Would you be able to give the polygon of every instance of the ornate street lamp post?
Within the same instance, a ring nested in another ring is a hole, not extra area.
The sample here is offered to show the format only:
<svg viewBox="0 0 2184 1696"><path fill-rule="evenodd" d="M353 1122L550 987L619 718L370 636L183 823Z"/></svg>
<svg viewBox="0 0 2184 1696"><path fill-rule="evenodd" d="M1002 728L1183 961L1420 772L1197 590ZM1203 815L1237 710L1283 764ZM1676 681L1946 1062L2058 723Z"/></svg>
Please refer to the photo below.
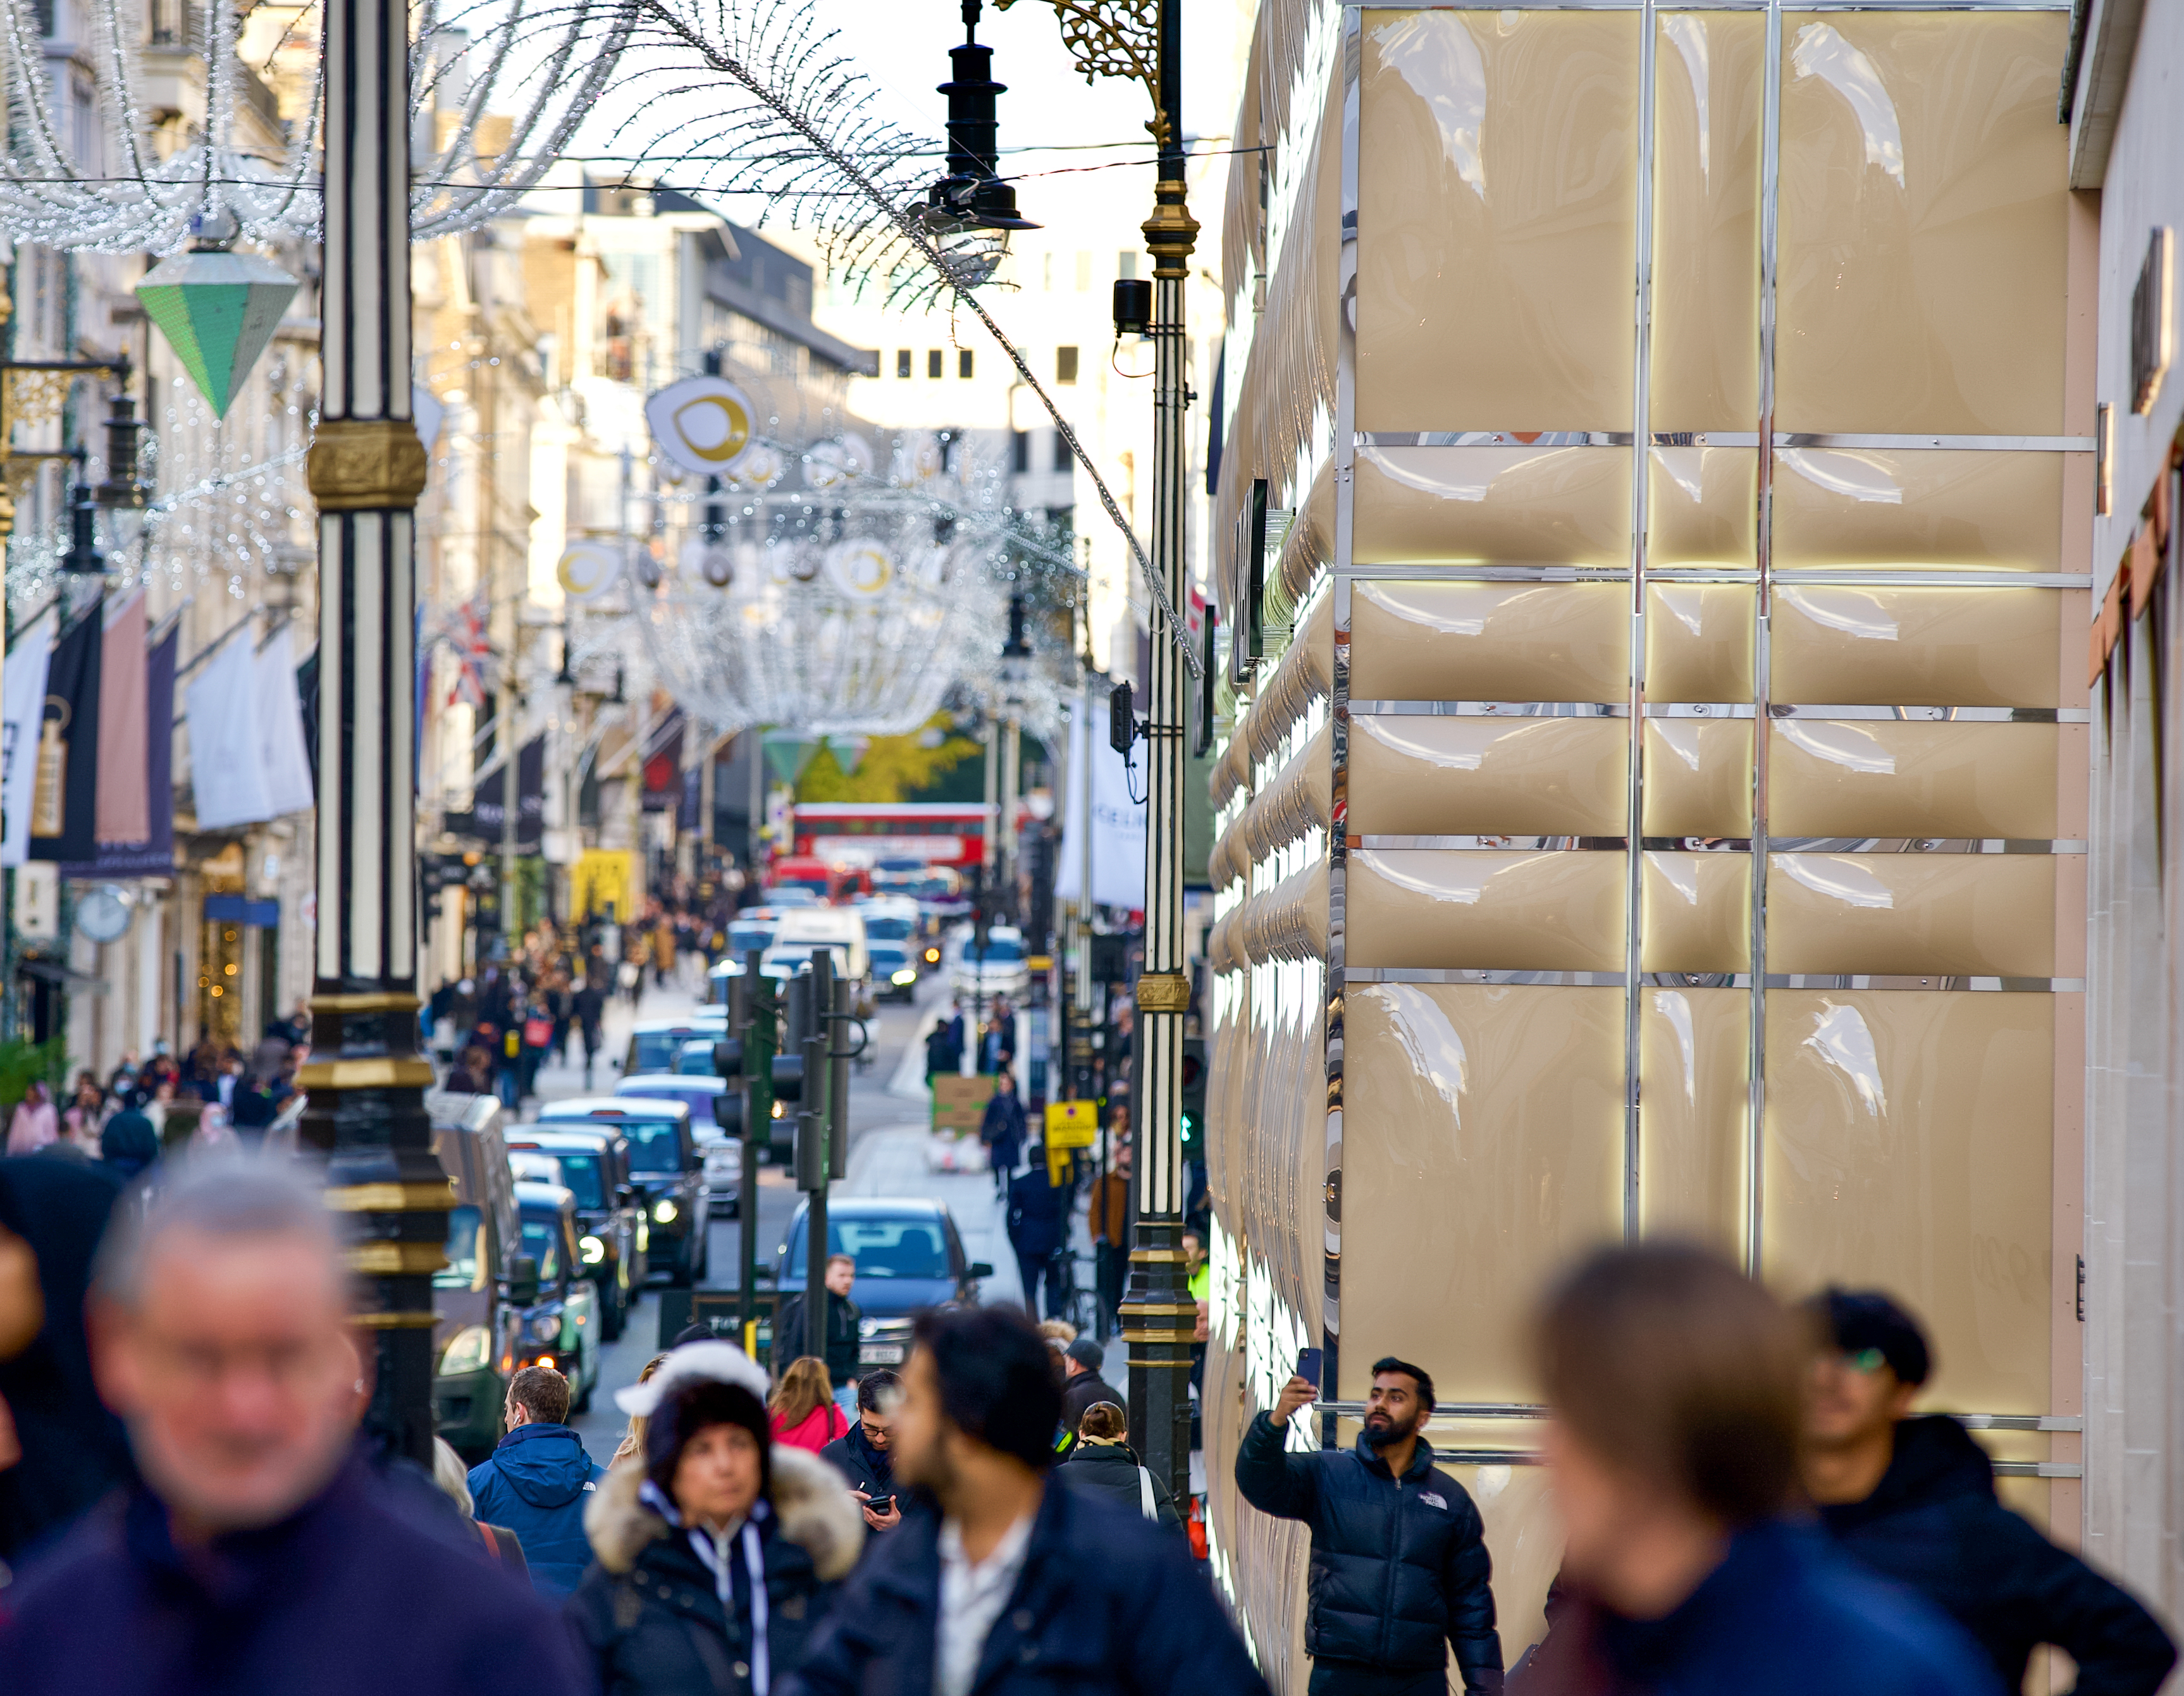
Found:
<svg viewBox="0 0 2184 1696"><path fill-rule="evenodd" d="M422 1093L435 1076L417 1050L414 752L415 504L426 481L426 456L412 421L407 8L370 0L326 0L323 399L307 471L318 511L322 714L317 766L315 964L311 1059L298 1080L309 1097L302 1140L328 1157L327 1200L354 1221L349 1257L365 1294L359 1321L378 1342L369 1426L387 1445L429 1466L432 1439L432 1274L443 1265L450 1186L433 1153Z"/></svg>
<svg viewBox="0 0 2184 1696"><path fill-rule="evenodd" d="M1150 1467L1165 1478L1178 1501L1189 1494L1189 1376L1196 1310L1188 1291L1181 1243L1185 1184L1181 1141L1181 1080L1184 1018L1190 996L1184 954L1182 787L1184 775L1185 632L1170 628L1168 609L1187 604L1185 574L1184 287L1199 225L1188 212L1180 120L1180 0L1051 0L1071 54L1089 78L1118 75L1139 81L1152 99L1155 115L1148 125L1160 147L1154 214L1142 227L1154 262L1151 336L1156 349L1156 408L1150 557L1155 583L1167 592L1151 610L1145 959L1135 993L1143 1065L1132 1116L1139 1193L1129 1286L1120 1312L1129 1350L1129 1423Z"/></svg>

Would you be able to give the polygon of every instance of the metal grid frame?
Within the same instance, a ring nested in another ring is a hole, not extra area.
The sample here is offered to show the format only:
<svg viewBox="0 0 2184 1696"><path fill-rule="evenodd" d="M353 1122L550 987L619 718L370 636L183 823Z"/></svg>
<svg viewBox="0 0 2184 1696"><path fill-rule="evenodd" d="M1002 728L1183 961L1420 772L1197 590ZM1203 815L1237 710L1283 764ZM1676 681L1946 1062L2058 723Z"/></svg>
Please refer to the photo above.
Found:
<svg viewBox="0 0 2184 1696"><path fill-rule="evenodd" d="M1627 717L1631 737L1627 790L1629 838L1381 837L1329 831L1323 1334L1329 1385L1340 1382L1346 986L1350 982L1594 984L1625 989L1624 1234L1641 1232L1639 1044L1643 989L1691 983L1689 975L1641 971L1641 886L1646 851L1694 845L1642 837L1644 721L1654 717L1835 718L2086 723L2087 710L1776 703L1771 698L1770 591L1786 586L2091 588L2088 574L1973 570L1774 569L1771 558L1774 451L1802 448L1911 451L2092 453L2090 437L1778 432L1774 426L1783 14L1786 12L2068 12L2067 0L1518 0L1491 8L1472 0L1419 0L1390 7L1345 0L1341 28L1342 96L1334 465L1334 659L1329 709L1333 817L1346 819L1349 723L1352 712L1458 716ZM1362 21L1365 10L1631 11L1641 16L1634 311L1634 426L1630 431L1361 431L1357 429L1357 324ZM1758 429L1742 432L1659 432L1649 429L1657 19L1663 14L1705 11L1764 13L1767 33L1762 63ZM1627 854L1626 966L1622 973L1350 968L1346 962L1347 854L1353 847L1486 847ZM1625 703L1354 701L1350 698L1351 586L1359 580L1629 583L1631 688ZM1356 459L1361 448L1626 447L1633 454L1630 555L1627 566L1516 564L1457 566L1358 560L1355 550ZM1768 736L1753 736L1752 838L1708 847L1751 857L1750 971L1706 976L1709 986L1746 989L1749 998L1743 1230L1747 1269L1757 1276L1763 1257L1766 998L1770 987L2057 993L2084 990L2082 979L1819 977L1766 972ZM1758 448L1755 566L1650 569L1646 557L1650 449L1661 445ZM1651 581L1755 584L1752 702L1648 703L1644 696L1646 589ZM1903 851L2084 854L2084 841L1897 842ZM1974 1429L2082 1431L2075 1415L1960 1415ZM1530 1419L1543 1410L1513 1403L1444 1410L1448 1417ZM1999 1462L2003 1476L2082 1477L2076 1463ZM1444 1459L1495 1465L1532 1460L1524 1450L1453 1451ZM1337 1418L1362 1405L1323 1400L1322 1444L1334 1446ZM1782 838L1780 852L1854 846Z"/></svg>

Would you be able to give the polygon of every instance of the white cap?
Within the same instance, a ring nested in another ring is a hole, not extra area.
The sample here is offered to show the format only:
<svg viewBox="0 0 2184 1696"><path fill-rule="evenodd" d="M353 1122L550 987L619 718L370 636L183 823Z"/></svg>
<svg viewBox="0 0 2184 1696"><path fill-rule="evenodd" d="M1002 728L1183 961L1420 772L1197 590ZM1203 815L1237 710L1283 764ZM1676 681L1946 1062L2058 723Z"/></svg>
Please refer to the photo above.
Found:
<svg viewBox="0 0 2184 1696"><path fill-rule="evenodd" d="M763 1404L771 1387L766 1372L735 1345L718 1340L698 1340L675 1348L649 1380L615 1392L615 1401L622 1412L649 1418L669 1393L686 1384L710 1382L744 1387Z"/></svg>

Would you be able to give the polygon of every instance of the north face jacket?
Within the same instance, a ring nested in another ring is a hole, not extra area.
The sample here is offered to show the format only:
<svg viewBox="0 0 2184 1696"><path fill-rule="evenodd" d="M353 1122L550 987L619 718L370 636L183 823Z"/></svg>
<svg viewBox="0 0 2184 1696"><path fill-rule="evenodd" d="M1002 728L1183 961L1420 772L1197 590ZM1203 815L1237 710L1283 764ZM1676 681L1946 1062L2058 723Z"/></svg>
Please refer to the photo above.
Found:
<svg viewBox="0 0 2184 1696"><path fill-rule="evenodd" d="M1306 1523L1312 1533L1306 1648L1317 1660L1353 1663L1395 1675L1443 1667L1452 1648L1468 1693L1498 1693L1502 1685L1502 1660L1482 1521L1469 1496L1451 1476L1435 1469L1432 1447L1421 1438L1400 1480L1362 1435L1353 1451L1285 1451L1284 1433L1262 1411L1249 1426L1238 1450L1234 1476L1243 1496L1262 1512Z"/></svg>
<svg viewBox="0 0 2184 1696"><path fill-rule="evenodd" d="M605 1471L589 1456L577 1432L566 1425L531 1421L503 1436L492 1456L471 1471L468 1479L477 1520L514 1530L522 1544L533 1584L541 1594L556 1601L571 1592L590 1561L592 1551L584 1532L584 1512Z"/></svg>

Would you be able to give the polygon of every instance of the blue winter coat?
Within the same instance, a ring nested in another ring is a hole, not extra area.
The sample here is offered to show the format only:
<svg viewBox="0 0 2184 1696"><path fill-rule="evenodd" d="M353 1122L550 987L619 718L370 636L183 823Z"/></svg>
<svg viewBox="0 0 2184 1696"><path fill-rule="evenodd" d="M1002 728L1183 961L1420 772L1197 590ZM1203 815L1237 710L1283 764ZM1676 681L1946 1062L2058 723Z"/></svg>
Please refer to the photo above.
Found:
<svg viewBox="0 0 2184 1696"><path fill-rule="evenodd" d="M1265 1696L1267 1688L1207 1581L1195 1569L1184 1539L1111 1504L1049 1479L1017 1584L987 1638L972 1688L977 1696ZM939 1514L929 1502L918 1502L892 1535L876 1543L844 1586L797 1675L773 1685L773 1696L933 1696L940 1575Z"/></svg>
<svg viewBox="0 0 2184 1696"><path fill-rule="evenodd" d="M1736 1534L1725 1559L1680 1605L1659 1621L1633 1621L1607 1613L1577 1596L1550 1610L1551 1632L1526 1666L1508 1682L1512 1696L2004 1696L1990 1662L1953 1623L1913 1595L1873 1576L1837 1550L1817 1526L1772 1521Z"/></svg>
<svg viewBox="0 0 2184 1696"><path fill-rule="evenodd" d="M1467 1692L1494 1691L1500 1688L1502 1660L1482 1521L1469 1496L1455 1479L1435 1468L1433 1448L1421 1438L1401 1479L1361 1434L1353 1452L1284 1449L1285 1432L1262 1411L1251 1421L1238 1449L1234 1477L1245 1499L1264 1513L1306 1522L1312 1532L1306 1647L1317 1660L1351 1663L1387 1676L1445 1670L1452 1647Z"/></svg>
<svg viewBox="0 0 2184 1696"><path fill-rule="evenodd" d="M1986 1649L2007 1689L2021 1689L2031 1651L2043 1642L2064 1648L2076 1665L2076 1696L2148 1696L2159 1688L2177 1657L2163 1628L2136 1599L1998 1503L1991 1460L1956 1421L1938 1414L1899 1422L1891 1465L1875 1490L1863 1501L1822 1508L1822 1523L1858 1560L1921 1595L1955 1619Z"/></svg>
<svg viewBox="0 0 2184 1696"><path fill-rule="evenodd" d="M109 1500L19 1574L0 1612L0 1686L11 1696L124 1696L155 1692L160 1696L468 1696L509 1690L531 1696L578 1696L589 1684L570 1639L549 1608L477 1547L463 1550L408 1522L359 1461L290 1518L266 1529L226 1534L186 1554L173 1543L165 1508L145 1492Z"/></svg>
<svg viewBox="0 0 2184 1696"><path fill-rule="evenodd" d="M585 1510L605 1471L590 1458L576 1431L565 1425L533 1421L518 1426L502 1437L493 1455L467 1475L477 1521L515 1530L521 1543L533 1584L541 1594L558 1600L572 1593L593 1556L583 1525Z"/></svg>

